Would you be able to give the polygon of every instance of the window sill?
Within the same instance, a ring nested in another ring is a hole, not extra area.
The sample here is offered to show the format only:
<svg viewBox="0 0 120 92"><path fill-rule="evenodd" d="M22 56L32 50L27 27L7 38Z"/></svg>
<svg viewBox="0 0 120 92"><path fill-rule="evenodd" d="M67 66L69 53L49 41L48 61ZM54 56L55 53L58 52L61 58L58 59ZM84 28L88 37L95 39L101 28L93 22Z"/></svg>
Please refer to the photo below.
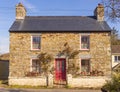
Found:
<svg viewBox="0 0 120 92"><path fill-rule="evenodd" d="M91 49L80 49L80 51L89 51Z"/></svg>
<svg viewBox="0 0 120 92"><path fill-rule="evenodd" d="M42 49L31 49L31 51L40 51Z"/></svg>
<svg viewBox="0 0 120 92"><path fill-rule="evenodd" d="M120 63L120 61L114 61L114 63Z"/></svg>

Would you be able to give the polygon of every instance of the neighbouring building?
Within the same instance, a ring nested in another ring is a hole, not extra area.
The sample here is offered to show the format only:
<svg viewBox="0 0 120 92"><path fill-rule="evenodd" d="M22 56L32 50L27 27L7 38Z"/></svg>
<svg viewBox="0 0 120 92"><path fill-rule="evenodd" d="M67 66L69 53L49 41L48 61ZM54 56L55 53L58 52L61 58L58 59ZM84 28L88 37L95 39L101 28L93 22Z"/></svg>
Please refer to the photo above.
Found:
<svg viewBox="0 0 120 92"><path fill-rule="evenodd" d="M26 10L24 6L20 3L16 6L16 19L9 30L10 34L10 68L9 81L9 85L25 85L40 86L44 86L48 85L52 87L57 84L55 83L67 85L71 87L95 87L93 88L101 87L111 76L111 30L110 28L104 19L104 9L103 5L99 4L98 5L95 10L93 16L26 16ZM45 77L41 75L42 76L37 76L31 77L25 75L29 72L34 73L36 72L41 73L40 65L38 61L38 57L37 56L42 52L47 53L53 56L54 58L50 66L52 73L48 75L48 78ZM59 55L59 53L64 47L67 42L68 46L74 50L75 50L79 51L79 55L77 55L74 59L70 59L75 67L78 69L76 75L67 73L69 64L67 63L67 59L65 55ZM46 80L49 82L47 84Z"/></svg>
<svg viewBox="0 0 120 92"><path fill-rule="evenodd" d="M111 48L112 54L112 69L114 70L118 70L120 66L120 45L112 45L112 50Z"/></svg>
<svg viewBox="0 0 120 92"><path fill-rule="evenodd" d="M0 55L0 80L6 79L7 81L9 74L9 53L4 54Z"/></svg>

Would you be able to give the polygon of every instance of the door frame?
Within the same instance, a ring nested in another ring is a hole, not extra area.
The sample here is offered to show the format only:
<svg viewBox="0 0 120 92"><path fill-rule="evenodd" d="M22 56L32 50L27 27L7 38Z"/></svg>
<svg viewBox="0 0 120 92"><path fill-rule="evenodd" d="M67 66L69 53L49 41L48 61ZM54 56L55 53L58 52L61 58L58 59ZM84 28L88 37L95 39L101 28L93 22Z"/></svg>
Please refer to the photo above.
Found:
<svg viewBox="0 0 120 92"><path fill-rule="evenodd" d="M67 66L66 62L66 58L60 58L55 58L54 63L54 68L55 66L54 70L55 68L54 72L55 70L54 75L54 81L58 81L56 79L56 60L58 59L58 60L60 59L63 60L61 59L65 60L65 80L63 81L67 81L67 75L66 68L67 70L66 66Z"/></svg>

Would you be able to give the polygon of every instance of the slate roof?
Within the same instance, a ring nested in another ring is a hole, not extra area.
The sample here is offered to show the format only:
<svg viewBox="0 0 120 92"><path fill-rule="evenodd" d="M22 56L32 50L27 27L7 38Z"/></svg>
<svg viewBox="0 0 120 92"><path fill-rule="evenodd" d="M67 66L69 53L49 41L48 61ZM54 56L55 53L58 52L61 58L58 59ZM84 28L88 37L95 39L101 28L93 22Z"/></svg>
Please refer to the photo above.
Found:
<svg viewBox="0 0 120 92"><path fill-rule="evenodd" d="M112 45L112 53L120 53L120 45Z"/></svg>
<svg viewBox="0 0 120 92"><path fill-rule="evenodd" d="M73 31L79 31L77 32L86 31L90 31L88 32L95 31L109 31L111 30L107 23L104 21L101 22L97 21L95 17L93 16L88 16L84 17L80 16L26 16L25 19L22 20L22 19L15 20L13 24L9 30L11 32L37 32L41 31L46 32L51 31L49 32L54 31L54 32L57 31L63 32L66 31L66 32Z"/></svg>

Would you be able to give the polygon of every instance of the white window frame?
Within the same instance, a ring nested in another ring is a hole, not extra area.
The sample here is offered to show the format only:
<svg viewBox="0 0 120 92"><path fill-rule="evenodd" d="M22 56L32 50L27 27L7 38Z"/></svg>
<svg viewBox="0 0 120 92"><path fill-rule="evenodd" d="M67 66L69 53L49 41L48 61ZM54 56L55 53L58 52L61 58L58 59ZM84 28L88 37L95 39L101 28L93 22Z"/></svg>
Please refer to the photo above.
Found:
<svg viewBox="0 0 120 92"><path fill-rule="evenodd" d="M118 62L120 62L120 60L118 60L118 57L120 57L120 55L115 55L114 58L114 62ZM117 61L115 59L115 57L117 57Z"/></svg>
<svg viewBox="0 0 120 92"><path fill-rule="evenodd" d="M37 60L39 58L33 58L35 59L31 59L30 62L30 72L33 72L33 65L32 64L33 60ZM40 71L39 70L39 72L40 72Z"/></svg>
<svg viewBox="0 0 120 92"><path fill-rule="evenodd" d="M31 35L31 50L40 50L41 48L41 35L35 34L33 35ZM39 37L40 37L40 48L38 49L34 49L33 46L33 37L36 37L34 36Z"/></svg>
<svg viewBox="0 0 120 92"><path fill-rule="evenodd" d="M90 50L90 35L88 34L81 34L80 36L80 50ZM86 36L89 37L89 44L88 42L89 48L87 49L82 48L82 44L81 43L82 43L81 39L82 41L82 36Z"/></svg>
<svg viewBox="0 0 120 92"><path fill-rule="evenodd" d="M91 65L90 58L86 59L88 58L84 59L80 59L80 72L82 72L82 60L89 60L89 72L85 72L87 73L91 72Z"/></svg>

